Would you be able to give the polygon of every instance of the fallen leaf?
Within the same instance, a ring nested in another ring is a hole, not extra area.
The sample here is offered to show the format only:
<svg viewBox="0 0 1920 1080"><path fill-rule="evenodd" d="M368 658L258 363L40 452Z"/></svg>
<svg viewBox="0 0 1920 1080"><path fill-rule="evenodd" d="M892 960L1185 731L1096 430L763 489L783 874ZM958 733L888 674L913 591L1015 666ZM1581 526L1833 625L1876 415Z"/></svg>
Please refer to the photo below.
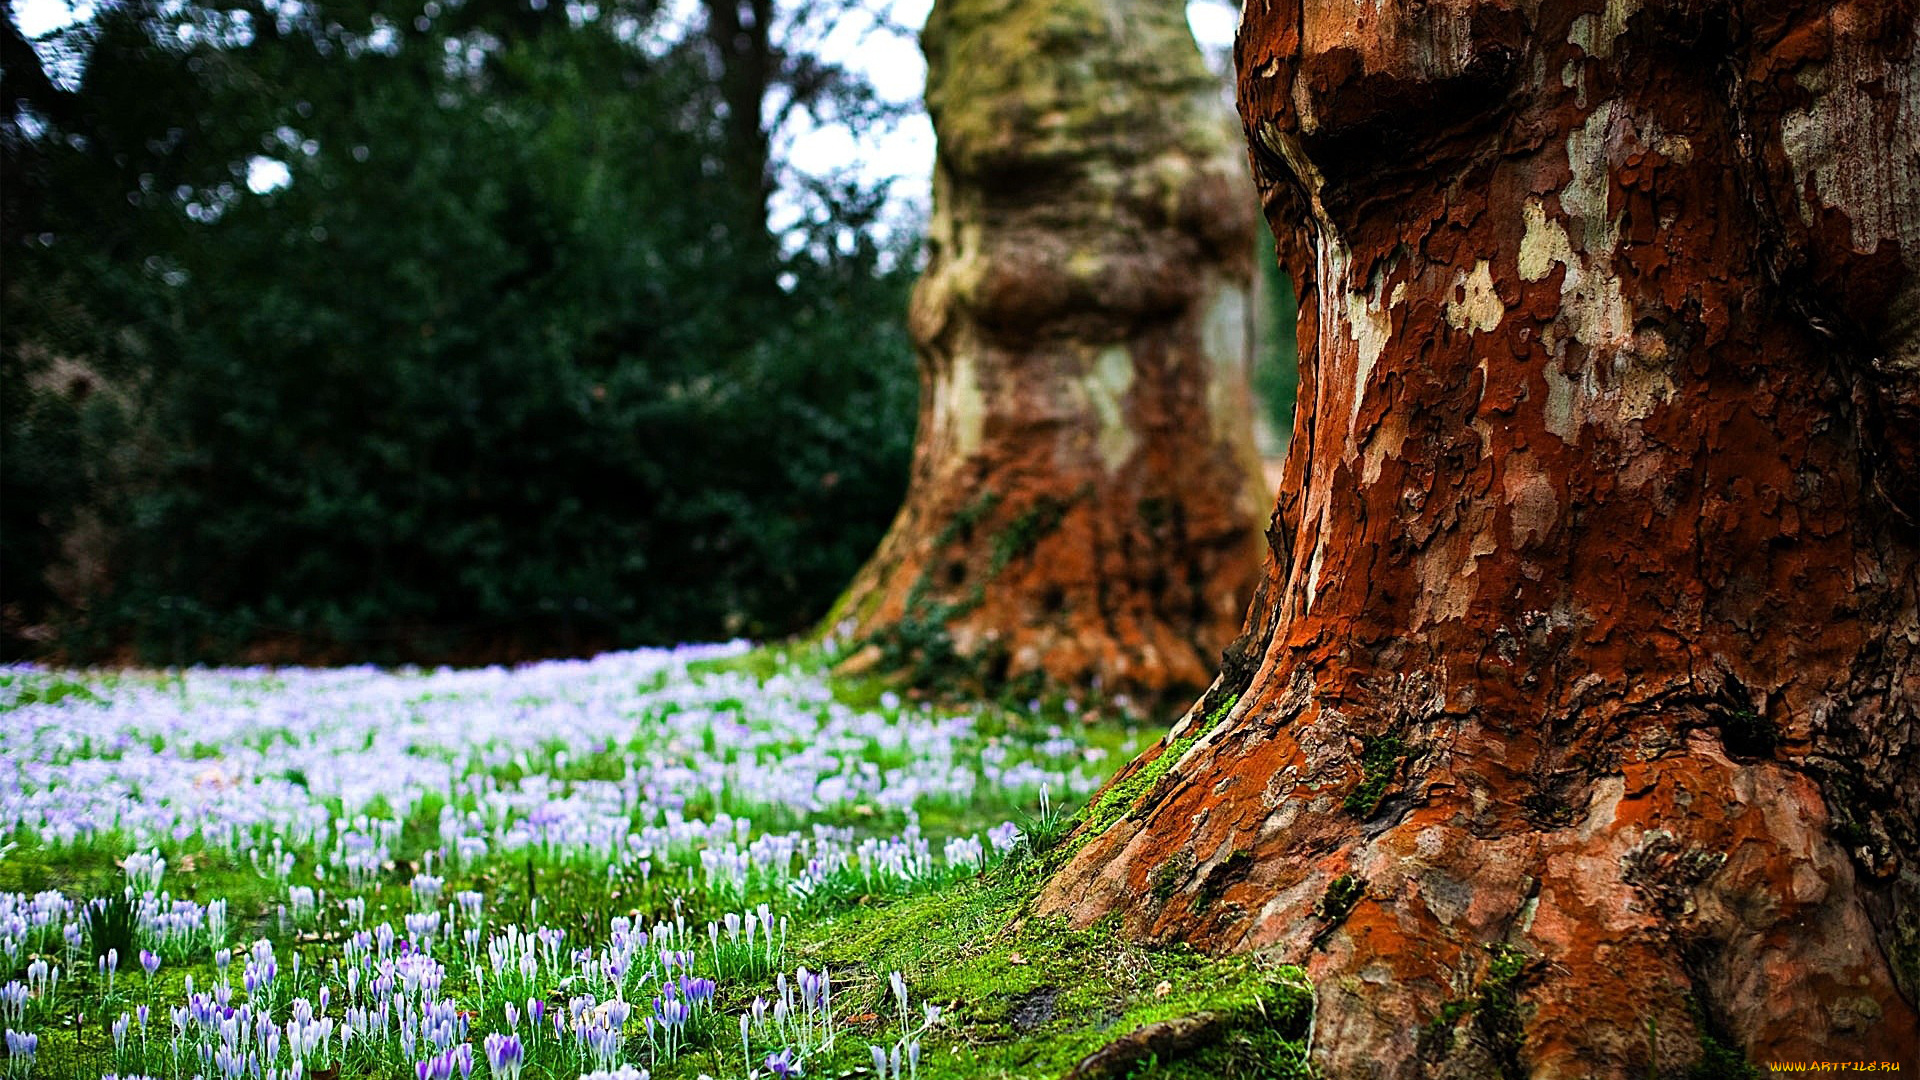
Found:
<svg viewBox="0 0 1920 1080"><path fill-rule="evenodd" d="M1021 954L1015 952L1010 954L1009 959L1009 963L1013 965L1025 966L1029 963Z"/></svg>
<svg viewBox="0 0 1920 1080"><path fill-rule="evenodd" d="M1172 992L1172 986L1170 981L1163 980L1155 986L1154 993L1156 997L1163 998Z"/></svg>

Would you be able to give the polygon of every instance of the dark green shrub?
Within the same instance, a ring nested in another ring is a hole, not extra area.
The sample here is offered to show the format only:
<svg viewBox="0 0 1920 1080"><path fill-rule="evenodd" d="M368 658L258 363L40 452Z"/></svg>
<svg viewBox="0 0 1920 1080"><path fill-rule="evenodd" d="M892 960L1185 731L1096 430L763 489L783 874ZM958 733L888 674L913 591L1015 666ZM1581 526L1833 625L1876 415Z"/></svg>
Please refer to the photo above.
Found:
<svg viewBox="0 0 1920 1080"><path fill-rule="evenodd" d="M8 174L30 164L49 179L14 198L31 227L7 229L4 517L9 651L90 657L132 646L146 660L178 662L253 656L384 661L478 659L801 630L817 619L878 540L904 489L917 381L903 322L914 251L881 241L879 193L853 185L815 187L812 219L786 256L727 206L741 186L714 172L730 150L705 57L689 47L642 49L622 37L658 14L652 3L612 4L598 21L577 26L560 9L454 5L388 50L347 51L394 14L347 2L327 5L326 20L229 48L156 46L139 20L192 18L219 10L135 3L102 9L79 91L48 96L41 120L8 122ZM287 162L293 182L264 196L245 192L246 161L258 153ZM91 576L67 570L78 522L92 522ZM104 386L85 401L55 375L75 366L97 371ZM61 109L81 138L58 142L27 130ZM494 43L461 53L482 29ZM448 42L470 67L450 70Z"/></svg>

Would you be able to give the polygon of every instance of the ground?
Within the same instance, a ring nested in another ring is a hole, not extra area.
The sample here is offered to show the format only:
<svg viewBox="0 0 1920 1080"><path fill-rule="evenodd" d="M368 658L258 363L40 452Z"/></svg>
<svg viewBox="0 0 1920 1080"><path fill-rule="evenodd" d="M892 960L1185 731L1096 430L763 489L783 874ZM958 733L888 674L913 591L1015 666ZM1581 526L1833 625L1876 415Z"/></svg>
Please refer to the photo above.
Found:
<svg viewBox="0 0 1920 1080"><path fill-rule="evenodd" d="M1071 849L1072 815L1167 718L1091 716L1064 700L938 709L904 701L878 683L829 677L830 656L736 645L644 651L509 670L390 672L367 669L77 673L15 667L0 674L0 1014L10 1035L0 1066L16 1077L382 1077L642 1075L720 1079L798 1071L820 1077L1302 1076L1314 997L1297 969L1126 943L1108 923L1080 931L1029 914L1031 895Z"/></svg>

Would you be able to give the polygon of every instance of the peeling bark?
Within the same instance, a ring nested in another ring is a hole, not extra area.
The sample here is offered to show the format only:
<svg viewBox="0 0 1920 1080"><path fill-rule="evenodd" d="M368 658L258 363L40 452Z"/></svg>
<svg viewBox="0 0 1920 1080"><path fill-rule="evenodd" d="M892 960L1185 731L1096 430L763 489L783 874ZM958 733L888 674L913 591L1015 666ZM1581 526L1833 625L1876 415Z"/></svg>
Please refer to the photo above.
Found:
<svg viewBox="0 0 1920 1080"><path fill-rule="evenodd" d="M920 678L977 690L1024 684L1154 698L1204 687L1252 592L1259 565L1258 527L1267 499L1252 438L1249 380L1254 203L1246 194L1246 165L1216 87L1187 31L1183 4L1162 0L940 0L927 22L928 101L939 143L928 267L912 301L910 325L922 359L922 405L909 496L889 534L830 618L831 629L859 646L853 666L905 668Z"/></svg>
<svg viewBox="0 0 1920 1080"><path fill-rule="evenodd" d="M1206 700L1109 790L1158 774L1051 882L1040 906L1086 921L1120 911L1133 932L1224 950L1262 949L1307 966L1320 994L1315 1052L1330 1077L1638 1077L1677 1074L1716 1044L1756 1060L1920 1062L1920 753L1920 55L1911 0L1604 0L1350 4L1253 0L1239 41L1240 99L1265 208L1301 297L1301 400L1262 583L1237 654Z"/></svg>

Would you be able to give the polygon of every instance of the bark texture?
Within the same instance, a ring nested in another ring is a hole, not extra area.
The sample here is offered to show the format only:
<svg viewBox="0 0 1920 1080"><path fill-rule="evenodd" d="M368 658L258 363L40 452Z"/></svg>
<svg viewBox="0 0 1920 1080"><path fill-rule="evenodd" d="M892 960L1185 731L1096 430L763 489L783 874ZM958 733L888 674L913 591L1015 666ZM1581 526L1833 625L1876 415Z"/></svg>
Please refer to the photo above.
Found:
<svg viewBox="0 0 1920 1080"><path fill-rule="evenodd" d="M978 689L1027 684L1155 697L1203 688L1236 629L1259 572L1259 523L1266 507L1252 435L1248 381L1253 325L1249 308L1255 205L1248 193L1245 154L1175 0L939 0L923 34L929 65L928 102L939 144L928 267L911 303L911 328L922 358L922 404L909 496L892 530L832 616L836 632L864 647L852 661Z"/></svg>
<svg viewBox="0 0 1920 1080"><path fill-rule="evenodd" d="M1265 207L1301 296L1301 401L1260 592L1213 691L1095 803L1085 844L1043 894L1041 907L1088 921L1117 910L1133 931L1221 950L1264 949L1307 966L1318 987L1318 1061L1330 1077L1675 1077L1726 1052L1764 1061L1920 1061L1920 781L1920 497L1920 68L1911 0L1525 0L1520 3L1249 0L1238 48L1241 105Z"/></svg>

